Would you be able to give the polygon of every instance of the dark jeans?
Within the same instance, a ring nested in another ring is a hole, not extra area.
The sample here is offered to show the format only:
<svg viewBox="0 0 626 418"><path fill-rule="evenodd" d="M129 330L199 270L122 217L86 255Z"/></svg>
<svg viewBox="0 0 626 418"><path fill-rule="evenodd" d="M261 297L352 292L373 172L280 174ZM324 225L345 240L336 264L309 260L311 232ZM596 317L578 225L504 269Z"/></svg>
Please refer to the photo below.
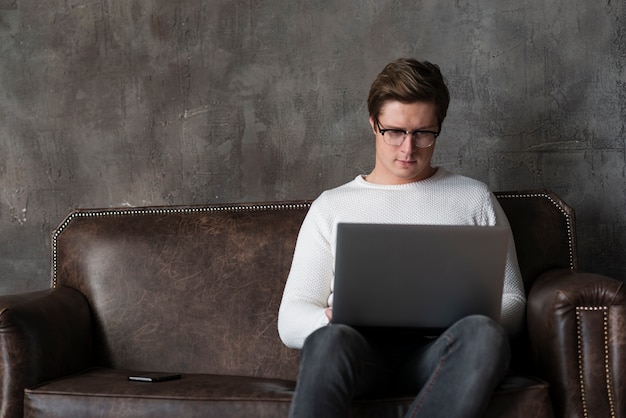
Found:
<svg viewBox="0 0 626 418"><path fill-rule="evenodd" d="M423 337L414 331L386 330L358 330L348 326L333 324L317 330L306 339L301 355L299 376L290 410L290 417L348 418L352 399L359 396L376 395L417 395L405 417L480 417L484 412L493 390L504 376L510 359L510 348L507 335L501 326L491 319L481 316L471 316L458 321L436 338Z"/></svg>

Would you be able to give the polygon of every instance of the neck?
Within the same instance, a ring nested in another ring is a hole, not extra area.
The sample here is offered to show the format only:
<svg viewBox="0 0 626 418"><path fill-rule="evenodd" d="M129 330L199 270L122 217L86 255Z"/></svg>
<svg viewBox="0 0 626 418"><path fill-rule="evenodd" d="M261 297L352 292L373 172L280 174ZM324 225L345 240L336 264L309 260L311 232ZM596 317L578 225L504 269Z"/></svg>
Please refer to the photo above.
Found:
<svg viewBox="0 0 626 418"><path fill-rule="evenodd" d="M425 175L414 178L398 178L393 182L382 180L377 176L377 173L375 168L367 175L363 176L364 180L371 183L385 185L396 185L412 183L427 179L433 176L437 172L437 168L429 166L426 171Z"/></svg>

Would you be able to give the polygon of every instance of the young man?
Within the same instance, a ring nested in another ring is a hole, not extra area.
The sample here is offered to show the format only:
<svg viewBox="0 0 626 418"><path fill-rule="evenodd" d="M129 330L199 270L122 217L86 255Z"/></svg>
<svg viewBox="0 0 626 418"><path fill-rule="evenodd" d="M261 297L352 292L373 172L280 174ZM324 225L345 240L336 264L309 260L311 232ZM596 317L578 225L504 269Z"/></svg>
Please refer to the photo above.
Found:
<svg viewBox="0 0 626 418"><path fill-rule="evenodd" d="M339 222L425 224L508 225L505 215L493 195L483 183L432 166L431 159L449 104L449 93L438 66L410 59L400 59L387 65L372 84L368 99L369 120L376 142L375 166L371 172L337 188L322 193L312 205L301 227L279 314L278 325L281 338L288 347L302 348L299 376L290 412L290 417L348 417L352 399L360 395L389 393L417 395L406 416L415 417L478 417L482 415L494 388L505 374L509 362L510 350L507 333L514 334L522 322L525 304L525 295L513 244L508 251L500 322L481 316L471 316L458 321L436 338L423 337L418 331L372 330L356 329L345 325L331 324L336 227Z"/></svg>

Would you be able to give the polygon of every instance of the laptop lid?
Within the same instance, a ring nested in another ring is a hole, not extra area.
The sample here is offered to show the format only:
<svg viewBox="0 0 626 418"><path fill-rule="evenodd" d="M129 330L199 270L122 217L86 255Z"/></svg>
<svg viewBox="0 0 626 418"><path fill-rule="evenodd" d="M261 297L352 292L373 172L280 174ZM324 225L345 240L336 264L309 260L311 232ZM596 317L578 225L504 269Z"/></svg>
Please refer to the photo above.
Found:
<svg viewBox="0 0 626 418"><path fill-rule="evenodd" d="M372 224L340 223L337 228L337 238L332 322L364 327L408 327L429 330L443 330L468 314L483 314L498 320L500 316L505 264L510 231L505 227Z"/></svg>

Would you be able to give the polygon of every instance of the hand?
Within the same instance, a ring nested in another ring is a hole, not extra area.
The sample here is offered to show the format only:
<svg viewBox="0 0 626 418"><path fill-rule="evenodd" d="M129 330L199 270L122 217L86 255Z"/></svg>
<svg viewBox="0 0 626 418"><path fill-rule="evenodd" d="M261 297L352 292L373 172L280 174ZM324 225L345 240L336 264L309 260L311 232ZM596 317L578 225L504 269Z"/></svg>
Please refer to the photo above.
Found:
<svg viewBox="0 0 626 418"><path fill-rule="evenodd" d="M329 321L332 321L332 307L329 307L325 309L324 312L327 317Z"/></svg>

